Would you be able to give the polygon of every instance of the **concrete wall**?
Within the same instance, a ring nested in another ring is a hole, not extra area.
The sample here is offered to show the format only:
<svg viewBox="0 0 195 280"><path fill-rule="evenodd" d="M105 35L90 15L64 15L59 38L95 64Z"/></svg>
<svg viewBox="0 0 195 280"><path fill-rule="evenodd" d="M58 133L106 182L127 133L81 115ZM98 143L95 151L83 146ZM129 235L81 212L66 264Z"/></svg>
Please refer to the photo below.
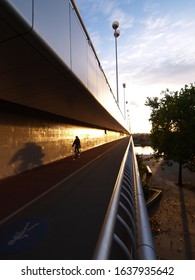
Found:
<svg viewBox="0 0 195 280"><path fill-rule="evenodd" d="M1 151L0 162L0 179L22 172L26 170L67 157L73 154L72 142L77 134L81 140L82 151L89 149L107 142L115 140L125 136L119 132L107 131L101 129L91 128L74 124L66 120L53 115L46 114L35 110L22 108L18 106L8 104L5 106L0 101L0 147Z"/></svg>

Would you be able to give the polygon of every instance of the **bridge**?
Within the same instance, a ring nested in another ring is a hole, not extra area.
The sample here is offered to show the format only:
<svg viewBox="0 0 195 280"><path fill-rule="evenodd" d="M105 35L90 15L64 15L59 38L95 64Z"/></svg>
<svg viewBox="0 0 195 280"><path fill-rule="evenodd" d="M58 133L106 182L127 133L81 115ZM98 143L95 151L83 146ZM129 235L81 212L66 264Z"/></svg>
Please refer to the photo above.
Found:
<svg viewBox="0 0 195 280"><path fill-rule="evenodd" d="M11 1L1 0L0 5L0 81L0 95L1 119L0 128L3 133L0 139L2 154L0 159L1 167L0 175L1 183L7 182L19 201L21 193L14 185L17 178L31 174L38 170L44 171L64 160L70 160L72 153L71 146L74 136L78 134L82 142L82 157L107 145L114 145L115 155L105 153L105 161L99 165L99 158L95 156L94 165L85 166L85 173L80 172L79 165L77 171L88 176L90 168L94 177L85 182L88 195L85 197L85 188L78 183L79 176L67 176L63 172L63 179L49 187L49 191L56 186L55 191L49 201L45 200L45 190L35 198L4 216L1 221L1 235L0 254L2 258L41 258L84 258L107 259L111 258L146 259L154 259L155 255L141 186L134 153L133 142L130 136L129 126L121 112L74 1L60 0L56 2L47 0ZM86 229L93 229L92 220L87 224L81 219L72 219L75 213L85 217L91 211L96 217L102 213L98 223L99 227L94 234L85 235ZM67 247L71 236L77 245L83 247L78 253ZM66 212L66 221L69 220L69 233L60 218L61 214ZM90 252L84 253L87 248L85 241L90 236L93 240ZM92 203L100 191L103 196L99 201L99 207ZM37 186L35 177L28 177L26 184L34 181L32 193ZM55 204L54 211L49 218L49 203ZM70 178L76 185L76 193L75 187L71 188ZM108 188L105 178L111 177ZM67 200L69 192L73 192L71 199ZM6 232L10 232L9 240L5 238ZM3 190L9 197L8 187ZM103 163L107 163L104 170L104 175L102 168ZM32 244L31 253L26 252ZM45 248L52 248L49 254ZM72 233L77 234L77 238L73 238ZM45 178L44 187L48 184ZM25 210L29 214L26 218ZM37 247L37 240L41 242ZM44 245L46 241L50 246ZM58 191L63 189L63 194ZM17 240L26 241L21 243ZM115 172L111 169L115 167ZM62 203L58 203L59 198ZM71 213L67 216L71 208ZM106 195L107 199L102 198ZM59 242L55 243L56 238ZM31 231L33 235L31 240Z"/></svg>

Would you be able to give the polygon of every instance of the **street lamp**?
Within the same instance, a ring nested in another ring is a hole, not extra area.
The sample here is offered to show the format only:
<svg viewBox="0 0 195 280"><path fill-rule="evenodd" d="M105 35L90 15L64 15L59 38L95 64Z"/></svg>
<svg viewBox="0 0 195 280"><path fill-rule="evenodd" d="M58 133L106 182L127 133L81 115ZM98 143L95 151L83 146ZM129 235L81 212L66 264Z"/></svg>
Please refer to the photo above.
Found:
<svg viewBox="0 0 195 280"><path fill-rule="evenodd" d="M114 21L112 24L112 28L116 31L114 31L115 42L115 46L116 62L116 82L117 98L117 102L119 106L119 99L118 84L118 65L117 50L117 39L120 35L120 30L118 29L119 25L119 22L118 21Z"/></svg>
<svg viewBox="0 0 195 280"><path fill-rule="evenodd" d="M126 102L125 93L126 83L123 83L124 93L124 118L126 121Z"/></svg>

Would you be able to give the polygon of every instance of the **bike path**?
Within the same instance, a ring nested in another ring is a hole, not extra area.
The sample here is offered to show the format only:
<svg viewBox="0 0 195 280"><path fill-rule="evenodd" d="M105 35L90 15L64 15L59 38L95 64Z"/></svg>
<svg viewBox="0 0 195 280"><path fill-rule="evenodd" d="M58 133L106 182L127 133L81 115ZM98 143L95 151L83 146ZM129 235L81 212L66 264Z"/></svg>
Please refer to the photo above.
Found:
<svg viewBox="0 0 195 280"><path fill-rule="evenodd" d="M62 166L58 163L56 169L58 169L58 181L53 189L37 199L7 221L3 223L0 229L0 259L87 259L91 259L93 254L113 189L123 156L127 147L129 138L126 138L97 148L82 154L80 159L75 162L71 161L68 168L70 174L61 179ZM53 180L51 174L51 168L43 171ZM29 181L35 181L35 177L29 177ZM70 166L74 165L74 169L71 173Z"/></svg>
<svg viewBox="0 0 195 280"><path fill-rule="evenodd" d="M59 183L72 174L76 172L81 168L93 160L99 155L108 150L117 143L124 140L122 139L105 144L89 150L82 153L80 159L73 161L73 157L68 157L50 164L44 165L8 178L0 180L0 226L4 220L5 219L34 199L35 199L40 195Z"/></svg>

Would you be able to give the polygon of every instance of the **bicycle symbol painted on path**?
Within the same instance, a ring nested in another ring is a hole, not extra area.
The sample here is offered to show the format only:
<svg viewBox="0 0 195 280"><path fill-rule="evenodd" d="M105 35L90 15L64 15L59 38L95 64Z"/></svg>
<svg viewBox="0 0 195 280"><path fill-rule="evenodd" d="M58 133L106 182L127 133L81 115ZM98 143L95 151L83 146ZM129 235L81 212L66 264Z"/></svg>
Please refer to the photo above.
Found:
<svg viewBox="0 0 195 280"><path fill-rule="evenodd" d="M47 238L48 234L48 222L45 222L47 221L40 219L31 218L27 219L15 221L15 223L11 223L1 229L0 230L0 258L5 254L14 254L18 253L19 254L27 250L32 249L36 244L36 246Z"/></svg>
<svg viewBox="0 0 195 280"><path fill-rule="evenodd" d="M39 225L40 225L40 223L36 223L30 227L29 226L31 222L29 221L28 221L25 226L24 229L19 232L17 232L14 234L12 239L8 241L8 245L11 246L13 246L17 241L22 239L24 238L28 238L29 236L28 232L32 230Z"/></svg>

